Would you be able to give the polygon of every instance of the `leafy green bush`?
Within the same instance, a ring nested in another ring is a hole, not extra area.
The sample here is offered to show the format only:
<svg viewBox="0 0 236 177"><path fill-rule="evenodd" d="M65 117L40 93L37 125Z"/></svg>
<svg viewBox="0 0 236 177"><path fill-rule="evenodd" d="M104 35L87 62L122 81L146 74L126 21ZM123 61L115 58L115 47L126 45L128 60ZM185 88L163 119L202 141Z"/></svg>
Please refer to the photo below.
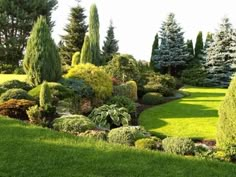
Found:
<svg viewBox="0 0 236 177"><path fill-rule="evenodd" d="M143 96L142 101L144 104L150 105L154 105L159 104L163 102L163 97L160 93L150 92L148 93L147 93Z"/></svg>
<svg viewBox="0 0 236 177"><path fill-rule="evenodd" d="M81 64L77 65L70 69L67 75L66 74L66 78L75 78L81 80L81 79L85 81L86 83L92 87L95 93L96 98L105 99L112 95L112 82L111 78L103 69L88 63L85 64Z"/></svg>
<svg viewBox="0 0 236 177"><path fill-rule="evenodd" d="M0 96L0 102L2 102L12 99L21 99L32 100L33 102L34 98L28 94L25 90L21 89L12 89L8 90Z"/></svg>
<svg viewBox="0 0 236 177"><path fill-rule="evenodd" d="M28 118L26 111L31 107L35 105L36 103L33 101L21 99L17 100L18 99L11 99L5 102L0 104L0 115L8 116L14 118L22 120L27 120Z"/></svg>
<svg viewBox="0 0 236 177"><path fill-rule="evenodd" d="M28 84L28 83L17 80L9 80L11 81L7 81L1 84L0 83L0 87L6 88L7 89L20 88L24 90L28 91L33 88Z"/></svg>
<svg viewBox="0 0 236 177"><path fill-rule="evenodd" d="M84 132L79 134L79 136L91 138L94 138L98 140L102 140L106 141L107 139L107 133L105 131L95 130L88 130Z"/></svg>
<svg viewBox="0 0 236 177"><path fill-rule="evenodd" d="M40 107L45 108L47 104L48 105L51 105L51 92L47 82L45 81L44 81L41 87L40 92L40 99L39 104L40 102Z"/></svg>
<svg viewBox="0 0 236 177"><path fill-rule="evenodd" d="M135 82L133 81L129 81L127 82L117 86L113 86L113 96L124 96L129 98L135 101L137 100L137 86Z"/></svg>
<svg viewBox="0 0 236 177"><path fill-rule="evenodd" d="M79 64L80 60L80 52L75 52L72 57L72 60L71 65L74 66Z"/></svg>
<svg viewBox="0 0 236 177"><path fill-rule="evenodd" d="M90 130L95 128L96 127L94 123L89 119L86 117L82 115L69 115L67 116L63 116L54 120L52 123L54 129L60 131L67 132L71 133L76 134L83 132L87 131L85 130Z"/></svg>
<svg viewBox="0 0 236 177"><path fill-rule="evenodd" d="M142 138L144 139L140 139L135 142L135 147L142 149L148 149L152 150L157 148L157 144L155 140L150 138Z"/></svg>
<svg viewBox="0 0 236 177"><path fill-rule="evenodd" d="M118 106L116 107L123 107L127 109L129 113L137 112L136 111L136 105L134 101L129 98L122 96L113 96L115 97L111 97L108 101L107 104L110 105L114 104Z"/></svg>
<svg viewBox="0 0 236 177"><path fill-rule="evenodd" d="M206 71L200 67L192 67L194 68L187 69L182 72L181 80L182 80L184 84L186 84L194 86L205 86L205 81L204 81L206 78Z"/></svg>
<svg viewBox="0 0 236 177"><path fill-rule="evenodd" d="M111 61L109 62L107 66L105 66L105 70L114 77L124 82L131 80L138 81L140 77L140 73L138 67L137 62L133 57L133 56L125 54L121 54L123 55L115 55Z"/></svg>
<svg viewBox="0 0 236 177"><path fill-rule="evenodd" d="M135 141L139 139L148 137L150 136L148 132L141 127L137 126L130 126L126 127L121 127L113 129L108 133L108 141L112 143L115 143L129 145L134 145Z"/></svg>
<svg viewBox="0 0 236 177"><path fill-rule="evenodd" d="M89 118L99 126L99 127L108 128L118 127L124 125L128 125L128 124L131 119L130 115L128 113L127 109L123 107L120 107L120 108L115 105L104 105L102 106L94 109L89 116Z"/></svg>
<svg viewBox="0 0 236 177"><path fill-rule="evenodd" d="M137 85L135 81L129 81L127 82L126 83L126 84L128 87L130 91L130 97L129 98L135 101L137 101L138 98L137 93Z"/></svg>
<svg viewBox="0 0 236 177"><path fill-rule="evenodd" d="M173 137L167 137L169 138L165 138L162 142L162 145L165 152L177 154L186 155L193 154L194 152L194 143L191 139L187 138Z"/></svg>

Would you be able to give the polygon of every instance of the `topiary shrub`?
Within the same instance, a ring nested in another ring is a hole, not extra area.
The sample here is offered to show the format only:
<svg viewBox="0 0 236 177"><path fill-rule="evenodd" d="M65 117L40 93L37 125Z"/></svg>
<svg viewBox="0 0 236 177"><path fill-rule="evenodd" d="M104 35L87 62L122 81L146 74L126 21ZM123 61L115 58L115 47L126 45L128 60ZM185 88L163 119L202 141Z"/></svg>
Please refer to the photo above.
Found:
<svg viewBox="0 0 236 177"><path fill-rule="evenodd" d="M14 118L22 120L27 120L28 118L26 111L31 107L35 105L36 103L33 101L21 99L17 100L18 99L12 99L0 104L0 115L8 116Z"/></svg>
<svg viewBox="0 0 236 177"><path fill-rule="evenodd" d="M47 82L45 81L44 81L41 88L40 93L40 97L39 104L40 102L40 107L45 108L47 104L48 105L51 105L51 94L50 89Z"/></svg>
<svg viewBox="0 0 236 177"><path fill-rule="evenodd" d="M121 127L113 129L108 133L108 141L112 143L115 143L129 145L134 145L135 141L142 138L145 138L150 136L148 132L141 127L137 126L130 126L126 127Z"/></svg>
<svg viewBox="0 0 236 177"><path fill-rule="evenodd" d="M134 101L129 98L122 96L115 96L113 97L112 97L108 100L106 104L110 105L114 104L118 106L116 107L123 107L127 109L129 113L137 112L136 111L136 105Z"/></svg>
<svg viewBox="0 0 236 177"><path fill-rule="evenodd" d="M148 93L147 93L143 96L142 101L144 104L150 105L154 105L159 104L163 102L163 97L160 93L150 92Z"/></svg>
<svg viewBox="0 0 236 177"><path fill-rule="evenodd" d="M217 130L217 146L220 148L224 149L228 147L228 146L235 145L236 143L236 96L235 92L236 88L236 78L233 78L233 80L231 82L225 97L219 108L218 114L219 112L219 118Z"/></svg>
<svg viewBox="0 0 236 177"><path fill-rule="evenodd" d="M105 128L111 128L118 127L124 125L128 125L128 124L131 119L130 115L128 113L127 109L123 107L120 107L120 108L115 105L103 105L102 107L96 108L90 113L89 118L94 122L100 127Z"/></svg>
<svg viewBox="0 0 236 177"><path fill-rule="evenodd" d="M80 64L70 69L67 75L66 74L66 78L75 78L81 80L81 79L85 81L86 83L92 87L95 93L96 98L105 99L112 95L112 81L110 76L101 68L100 68L88 63L85 64Z"/></svg>
<svg viewBox="0 0 236 177"><path fill-rule="evenodd" d="M71 67L72 66L74 66L79 64L80 60L80 52L75 52L72 57Z"/></svg>
<svg viewBox="0 0 236 177"><path fill-rule="evenodd" d="M28 91L33 88L28 84L28 83L17 80L9 80L11 81L2 82L4 83L0 84L0 88L1 87L8 89L18 88Z"/></svg>
<svg viewBox="0 0 236 177"><path fill-rule="evenodd" d="M139 148L140 149L146 149L153 150L157 148L157 144L155 140L150 138L142 138L144 139L140 139L136 141L135 142L135 147Z"/></svg>
<svg viewBox="0 0 236 177"><path fill-rule="evenodd" d="M84 132L79 134L79 136L91 138L95 138L97 140L102 140L106 141L107 139L107 133L105 131L97 130L88 130Z"/></svg>
<svg viewBox="0 0 236 177"><path fill-rule="evenodd" d="M176 154L185 155L189 155L194 153L194 147L195 147L194 143L191 139L187 138L173 137L167 137L169 138L165 138L162 142L162 145L165 152Z"/></svg>
<svg viewBox="0 0 236 177"><path fill-rule="evenodd" d="M135 81L130 81L126 82L126 84L128 87L130 91L130 97L128 97L135 101L137 101L138 98L137 93L137 85Z"/></svg>
<svg viewBox="0 0 236 177"><path fill-rule="evenodd" d="M67 116L63 116L54 120L52 123L53 128L58 131L68 132L70 133L77 134L83 132L84 132L87 130L95 129L96 127L96 125L88 118L82 115L69 115Z"/></svg>
<svg viewBox="0 0 236 177"><path fill-rule="evenodd" d="M28 94L25 90L21 89L12 89L8 90L0 96L0 102L4 102L11 99L21 99L32 100L33 102L34 98Z"/></svg>

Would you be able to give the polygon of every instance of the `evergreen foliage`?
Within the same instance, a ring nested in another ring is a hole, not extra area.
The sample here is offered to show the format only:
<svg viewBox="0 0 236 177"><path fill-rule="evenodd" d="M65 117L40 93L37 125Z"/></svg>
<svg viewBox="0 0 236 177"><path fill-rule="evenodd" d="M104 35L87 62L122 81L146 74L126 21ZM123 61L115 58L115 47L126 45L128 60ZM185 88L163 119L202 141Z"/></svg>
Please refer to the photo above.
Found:
<svg viewBox="0 0 236 177"><path fill-rule="evenodd" d="M44 81L41 87L40 94L40 107L44 108L48 105L51 105L51 93L48 83Z"/></svg>
<svg viewBox="0 0 236 177"><path fill-rule="evenodd" d="M186 45L187 43L187 48L190 55L194 56L194 51L193 44L192 40L187 40Z"/></svg>
<svg viewBox="0 0 236 177"><path fill-rule="evenodd" d="M50 27L53 27L53 23L51 20L51 15L52 11L56 8L57 4L57 0L29 0L31 1L25 0L1 0L0 3L0 61L0 65L7 64L14 65L13 69L19 66L19 62L23 57L23 52L26 46L27 40L30 34L30 32L34 23L40 15L45 16Z"/></svg>
<svg viewBox="0 0 236 177"><path fill-rule="evenodd" d="M152 47L152 50L150 62L150 66L153 67L154 66L153 57L154 56L157 54L157 50L159 49L159 38L158 33L156 33Z"/></svg>
<svg viewBox="0 0 236 177"><path fill-rule="evenodd" d="M107 31L107 37L106 35L105 40L103 44L102 50L103 50L102 54L106 63L110 61L115 53L116 55L119 49L118 44L118 40L115 39L114 31L114 27L112 22L111 20L110 25Z"/></svg>
<svg viewBox="0 0 236 177"><path fill-rule="evenodd" d="M197 36L195 46L195 57L198 58L200 54L201 56L202 52L202 51L204 47L203 42L202 31L200 31Z"/></svg>
<svg viewBox="0 0 236 177"><path fill-rule="evenodd" d="M101 59L100 52L100 43L99 24L99 18L97 8L95 4L93 4L90 9L89 24L89 31L90 43L91 57L92 63L98 66L103 64L104 63Z"/></svg>
<svg viewBox="0 0 236 177"><path fill-rule="evenodd" d="M209 32L208 31L206 38L204 46L204 49L206 49L210 47L210 46L213 41L213 34Z"/></svg>
<svg viewBox="0 0 236 177"><path fill-rule="evenodd" d="M61 64L57 48L52 38L51 37L50 30L48 26L45 18L41 16L42 17L39 17L33 28L29 39L27 43L26 52L23 63L24 69L27 75L27 78L30 84L34 85L38 85L44 81L56 81L60 79L61 75Z"/></svg>
<svg viewBox="0 0 236 177"><path fill-rule="evenodd" d="M188 59L188 55L189 55L187 50L186 43L185 45L182 29L177 23L175 19L175 15L171 12L168 16L166 21L164 21L161 27L160 35L161 39L161 43L159 48L157 51L157 55L154 56L155 68L163 73L168 73L174 76L178 76L182 73L181 72L185 67Z"/></svg>
<svg viewBox="0 0 236 177"><path fill-rule="evenodd" d="M72 66L78 65L80 62L80 55L81 57L80 52L75 52L73 55L71 65Z"/></svg>
<svg viewBox="0 0 236 177"><path fill-rule="evenodd" d="M224 18L220 26L219 30L217 30L215 35L214 36L214 40L210 46L207 51L207 59L206 64L207 76L206 83L210 86L224 87L228 87L229 84L233 73L235 72L236 50L236 35L228 18Z"/></svg>
<svg viewBox="0 0 236 177"><path fill-rule="evenodd" d="M90 40L88 35L85 35L84 43L82 48L80 60L80 63L84 64L85 63L89 63L93 62L90 60L92 59L91 56L90 44Z"/></svg>
<svg viewBox="0 0 236 177"><path fill-rule="evenodd" d="M71 8L71 10L69 18L69 24L67 24L64 30L66 33L66 34L61 36L62 40L60 46L59 45L60 51L60 55L62 59L64 64L71 65L71 59L74 53L77 52L81 52L81 51L83 44L85 35L87 31L88 26L87 26L85 21L86 17L84 14L84 8L82 8L79 4L75 7Z"/></svg>
<svg viewBox="0 0 236 177"><path fill-rule="evenodd" d="M228 146L235 145L236 143L236 96L235 92L236 88L236 78L234 78L231 82L225 97L223 101L220 106L218 113L219 113L219 120L217 130L217 146L220 148L225 148Z"/></svg>

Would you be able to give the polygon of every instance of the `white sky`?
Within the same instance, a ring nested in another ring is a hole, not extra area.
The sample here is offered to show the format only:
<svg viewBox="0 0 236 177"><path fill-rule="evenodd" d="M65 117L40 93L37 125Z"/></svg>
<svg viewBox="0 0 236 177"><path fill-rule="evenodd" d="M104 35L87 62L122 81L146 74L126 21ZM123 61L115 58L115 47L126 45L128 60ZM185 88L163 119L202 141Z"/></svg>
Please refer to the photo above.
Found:
<svg viewBox="0 0 236 177"><path fill-rule="evenodd" d="M89 16L89 10L92 3L96 4L98 9L100 24L100 37L101 47L102 47L110 19L112 19L115 29L115 37L119 42L120 53L128 53L133 55L136 59L149 60L151 52L152 45L156 31L158 33L162 22L166 19L167 15L171 12L175 13L177 22L179 23L185 33L185 39L191 39L195 40L198 31L203 30L203 37L205 37L207 31L214 32L224 16L229 17L232 24L236 27L236 15L235 0L145 0L81 0L80 5L85 8L85 15ZM58 0L59 5L56 11L54 11L52 17L55 22L53 37L57 43L60 39L59 35L64 33L63 29L68 22L68 16L70 12L70 8L78 4L73 0Z"/></svg>

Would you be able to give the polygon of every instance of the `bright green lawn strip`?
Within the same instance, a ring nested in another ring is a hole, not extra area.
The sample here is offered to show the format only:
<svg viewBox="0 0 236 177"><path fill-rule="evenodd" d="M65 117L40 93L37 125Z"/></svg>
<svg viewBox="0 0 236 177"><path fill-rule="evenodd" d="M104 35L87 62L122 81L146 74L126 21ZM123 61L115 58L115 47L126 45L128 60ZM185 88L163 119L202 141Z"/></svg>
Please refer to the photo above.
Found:
<svg viewBox="0 0 236 177"><path fill-rule="evenodd" d="M12 80L16 80L25 81L26 77L26 75L14 74L0 74L0 84L6 81Z"/></svg>
<svg viewBox="0 0 236 177"><path fill-rule="evenodd" d="M195 158L186 158L157 152L143 151L123 146L110 144L93 140L88 140L63 133L56 132L38 127L28 125L18 121L4 118L0 118L0 176L5 177L90 177L175 177L234 177L236 173L235 165L212 161L198 160Z"/></svg>
<svg viewBox="0 0 236 177"><path fill-rule="evenodd" d="M205 88L188 87L183 90L189 92L190 92L191 96L178 100L173 101L162 105L156 106L144 111L140 116L140 124L155 135L162 137L169 136L175 136L188 137L200 139L215 139L216 131L216 127L218 115L217 113L218 107L221 101L224 97L226 90L227 89Z"/></svg>

